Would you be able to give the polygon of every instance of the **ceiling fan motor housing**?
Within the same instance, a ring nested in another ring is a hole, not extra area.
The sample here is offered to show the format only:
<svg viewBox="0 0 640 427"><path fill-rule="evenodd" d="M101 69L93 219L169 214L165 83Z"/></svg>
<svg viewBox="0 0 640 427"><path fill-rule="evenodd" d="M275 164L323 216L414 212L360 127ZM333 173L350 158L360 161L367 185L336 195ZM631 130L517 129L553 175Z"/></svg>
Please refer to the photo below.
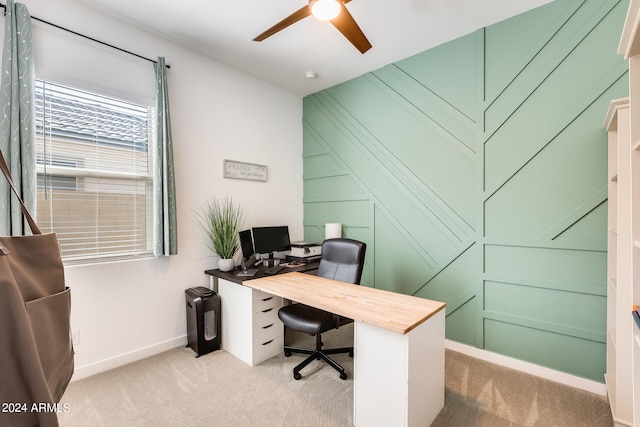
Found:
<svg viewBox="0 0 640 427"><path fill-rule="evenodd" d="M340 3L336 0L309 0L309 7L312 15L316 18L320 20L327 21L333 19L339 15L341 8Z"/></svg>

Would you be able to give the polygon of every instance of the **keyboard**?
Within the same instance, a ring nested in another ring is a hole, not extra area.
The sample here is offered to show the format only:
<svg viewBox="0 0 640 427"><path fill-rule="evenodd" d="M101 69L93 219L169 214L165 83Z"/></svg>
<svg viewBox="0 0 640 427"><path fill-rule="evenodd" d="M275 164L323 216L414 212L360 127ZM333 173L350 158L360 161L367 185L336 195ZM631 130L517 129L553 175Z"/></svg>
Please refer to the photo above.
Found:
<svg viewBox="0 0 640 427"><path fill-rule="evenodd" d="M285 267L278 265L274 265L266 270L265 273L267 275L273 275L278 273L282 271Z"/></svg>

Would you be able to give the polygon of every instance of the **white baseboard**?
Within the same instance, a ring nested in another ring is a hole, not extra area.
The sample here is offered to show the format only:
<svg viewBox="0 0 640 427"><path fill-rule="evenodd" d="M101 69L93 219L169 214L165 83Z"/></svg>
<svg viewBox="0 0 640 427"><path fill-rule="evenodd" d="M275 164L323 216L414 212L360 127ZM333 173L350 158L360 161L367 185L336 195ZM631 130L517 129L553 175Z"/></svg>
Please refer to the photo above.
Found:
<svg viewBox="0 0 640 427"><path fill-rule="evenodd" d="M600 395L607 396L606 386L605 384L572 375L534 364L474 347L449 340L445 340L445 348L492 363L527 373L552 381Z"/></svg>
<svg viewBox="0 0 640 427"><path fill-rule="evenodd" d="M187 345L187 336L179 337L123 354L87 365L76 367L71 382L75 381L131 363L172 349L178 347Z"/></svg>

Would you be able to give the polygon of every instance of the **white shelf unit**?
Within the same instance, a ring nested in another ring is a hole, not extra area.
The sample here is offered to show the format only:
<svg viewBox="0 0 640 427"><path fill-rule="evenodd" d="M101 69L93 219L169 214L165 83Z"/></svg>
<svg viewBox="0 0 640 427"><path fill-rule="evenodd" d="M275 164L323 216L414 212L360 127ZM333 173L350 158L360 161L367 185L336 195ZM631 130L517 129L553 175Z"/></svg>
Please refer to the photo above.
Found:
<svg viewBox="0 0 640 427"><path fill-rule="evenodd" d="M631 162L632 146L630 136L630 113L629 98L612 100L605 122L608 135L608 246L607 269L607 348L605 380L613 418L616 426L631 426L633 417L632 384L630 373L632 368L632 350L629 302L631 298L633 272L632 259L635 248L632 232L632 206L631 189L632 177Z"/></svg>
<svg viewBox="0 0 640 427"><path fill-rule="evenodd" d="M637 122L640 117L640 99L635 100L630 109L631 113L631 137L638 142L634 143L631 155L631 168L632 172L631 183L632 237L633 241L632 256L632 280L628 297L623 308L623 315L626 315L630 330L628 337L631 347L632 372L629 376L633 390L631 394L633 410L633 426L640 426L640 328L635 322L631 313L633 306L640 306L640 140L634 137L640 137L640 129L636 130L634 135L634 127L638 128ZM640 57L634 58L636 72L640 70ZM640 90L635 93L640 98ZM634 82L637 86L639 82Z"/></svg>
<svg viewBox="0 0 640 427"><path fill-rule="evenodd" d="M610 145L615 132L618 143L618 152L614 154L617 164L617 185L609 184L609 229L615 229L615 248L609 247L609 258L615 258L616 271L608 271L609 278L616 277L609 286L608 303L607 384L615 425L640 426L640 329L636 324L632 315L633 306L640 306L640 31L640 0L631 0L624 25L618 51L629 63L629 88L628 109L618 106L616 131L610 128L613 121L607 121ZM615 390L611 390L609 379L616 381ZM612 114L616 101L612 101L608 119ZM615 215L611 215L612 203L617 211ZM609 168L612 163L610 148ZM607 266L612 269L612 261ZM609 335L612 341L610 349ZM614 237L609 232L609 239Z"/></svg>

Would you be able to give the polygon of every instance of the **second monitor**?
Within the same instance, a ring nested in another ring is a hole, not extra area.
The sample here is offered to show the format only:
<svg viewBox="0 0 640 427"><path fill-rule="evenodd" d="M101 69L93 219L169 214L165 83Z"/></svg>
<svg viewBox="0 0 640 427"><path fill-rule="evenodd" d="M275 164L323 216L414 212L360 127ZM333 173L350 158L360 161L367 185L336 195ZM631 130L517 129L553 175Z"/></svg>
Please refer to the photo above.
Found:
<svg viewBox="0 0 640 427"><path fill-rule="evenodd" d="M252 228L254 248L256 254L267 254L271 255L275 252L282 252L289 251L291 248L288 226L271 226L267 227L256 227Z"/></svg>

